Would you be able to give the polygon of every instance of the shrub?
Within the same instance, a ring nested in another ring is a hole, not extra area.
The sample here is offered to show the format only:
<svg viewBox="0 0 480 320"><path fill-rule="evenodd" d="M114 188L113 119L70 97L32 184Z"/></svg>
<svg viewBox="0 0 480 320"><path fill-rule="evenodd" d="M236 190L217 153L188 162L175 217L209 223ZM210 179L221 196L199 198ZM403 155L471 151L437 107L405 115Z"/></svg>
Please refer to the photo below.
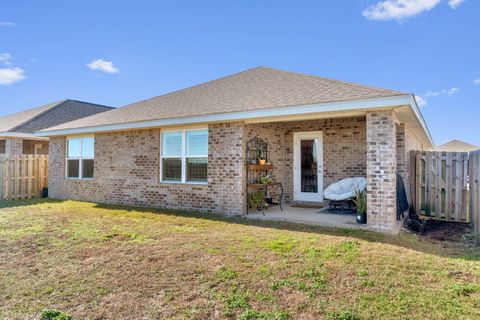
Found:
<svg viewBox="0 0 480 320"><path fill-rule="evenodd" d="M44 309L41 313L40 319L43 320L75 320L71 316L66 314L63 312L57 310L49 309Z"/></svg>

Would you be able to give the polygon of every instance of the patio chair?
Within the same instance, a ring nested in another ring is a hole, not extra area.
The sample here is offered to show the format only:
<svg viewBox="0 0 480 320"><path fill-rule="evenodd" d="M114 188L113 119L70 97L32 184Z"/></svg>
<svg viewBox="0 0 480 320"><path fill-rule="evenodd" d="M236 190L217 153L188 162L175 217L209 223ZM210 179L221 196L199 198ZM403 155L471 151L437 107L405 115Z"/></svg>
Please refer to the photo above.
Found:
<svg viewBox="0 0 480 320"><path fill-rule="evenodd" d="M366 190L367 182L366 178L362 177L355 177L343 179L334 183L327 187L324 191L324 198L331 210L340 209L345 209L354 210L355 206L352 200L355 198L357 192L362 192Z"/></svg>

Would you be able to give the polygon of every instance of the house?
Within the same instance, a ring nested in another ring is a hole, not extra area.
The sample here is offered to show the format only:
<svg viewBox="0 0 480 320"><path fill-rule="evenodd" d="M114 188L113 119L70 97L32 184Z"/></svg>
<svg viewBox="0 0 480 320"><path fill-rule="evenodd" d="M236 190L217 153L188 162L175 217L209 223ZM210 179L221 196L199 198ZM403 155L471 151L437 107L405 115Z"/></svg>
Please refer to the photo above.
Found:
<svg viewBox="0 0 480 320"><path fill-rule="evenodd" d="M395 233L401 223L396 220L396 172L408 183L409 179L409 150L432 150L433 142L413 95L405 93L264 67L259 67L188 88L48 129L39 134L50 138L49 193L52 198L85 200L96 202L201 211L243 216L247 211L246 143L257 135L268 142L268 161L272 163L274 176L283 185L286 203L322 203L324 187L344 177L365 176L368 182L368 228ZM316 160L314 188L303 189L302 179L304 168L300 164L304 155Z"/></svg>
<svg viewBox="0 0 480 320"><path fill-rule="evenodd" d="M113 109L112 108L95 104L73 100L64 100L5 116L0 118L0 154L48 154L48 138L44 137L38 137L34 133L41 130L102 112Z"/></svg>
<svg viewBox="0 0 480 320"><path fill-rule="evenodd" d="M451 152L471 152L475 151L480 150L480 147L458 140L453 140L439 146L435 149L436 151Z"/></svg>

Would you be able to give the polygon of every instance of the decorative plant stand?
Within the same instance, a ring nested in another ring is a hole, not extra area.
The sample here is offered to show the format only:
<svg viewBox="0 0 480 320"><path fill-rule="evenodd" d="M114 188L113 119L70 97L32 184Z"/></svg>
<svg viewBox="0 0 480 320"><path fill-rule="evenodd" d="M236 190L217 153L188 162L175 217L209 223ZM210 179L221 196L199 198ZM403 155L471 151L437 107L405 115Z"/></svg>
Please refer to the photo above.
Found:
<svg viewBox="0 0 480 320"><path fill-rule="evenodd" d="M283 185L275 180L273 177L273 173L274 165L268 162L268 144L262 139L257 136L247 142L246 151L246 167L247 213L248 215L250 207L257 206L251 209L261 209L263 215L265 215L264 210L270 205L279 205L282 212L283 211L282 202L284 194ZM259 155L262 155L265 164L260 164Z"/></svg>

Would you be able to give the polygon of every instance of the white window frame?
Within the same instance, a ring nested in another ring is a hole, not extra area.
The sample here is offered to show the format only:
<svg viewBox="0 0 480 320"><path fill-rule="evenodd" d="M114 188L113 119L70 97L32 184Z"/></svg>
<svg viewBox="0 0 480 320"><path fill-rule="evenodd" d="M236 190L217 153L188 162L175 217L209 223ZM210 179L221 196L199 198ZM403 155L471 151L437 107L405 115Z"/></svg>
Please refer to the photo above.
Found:
<svg viewBox="0 0 480 320"><path fill-rule="evenodd" d="M65 159L66 157L65 175L66 179L73 180L92 180L95 178L86 178L82 177L83 173L83 160L91 160L95 161L95 136L72 136L66 138ZM83 145L83 140L85 139L93 139L94 143L94 156L92 157L82 157L83 149L82 151ZM72 140L80 140L80 157L76 157L68 158L69 141ZM77 177L69 177L68 174L68 164L69 160L79 160L79 176ZM95 175L95 169L94 171L94 177Z"/></svg>
<svg viewBox="0 0 480 320"><path fill-rule="evenodd" d="M161 130L160 135L160 182L170 184L183 184L208 185L208 170L207 173L207 181L187 181L187 158L206 158L208 164L208 138L207 141L207 155L202 155L188 156L186 153L187 136L187 132L202 131L208 131L208 127L197 127L195 128L181 128L175 129ZM163 159L174 158L172 159L180 158L177 156L163 156L163 133L182 133L182 140L181 163L181 181L171 180L163 180Z"/></svg>

